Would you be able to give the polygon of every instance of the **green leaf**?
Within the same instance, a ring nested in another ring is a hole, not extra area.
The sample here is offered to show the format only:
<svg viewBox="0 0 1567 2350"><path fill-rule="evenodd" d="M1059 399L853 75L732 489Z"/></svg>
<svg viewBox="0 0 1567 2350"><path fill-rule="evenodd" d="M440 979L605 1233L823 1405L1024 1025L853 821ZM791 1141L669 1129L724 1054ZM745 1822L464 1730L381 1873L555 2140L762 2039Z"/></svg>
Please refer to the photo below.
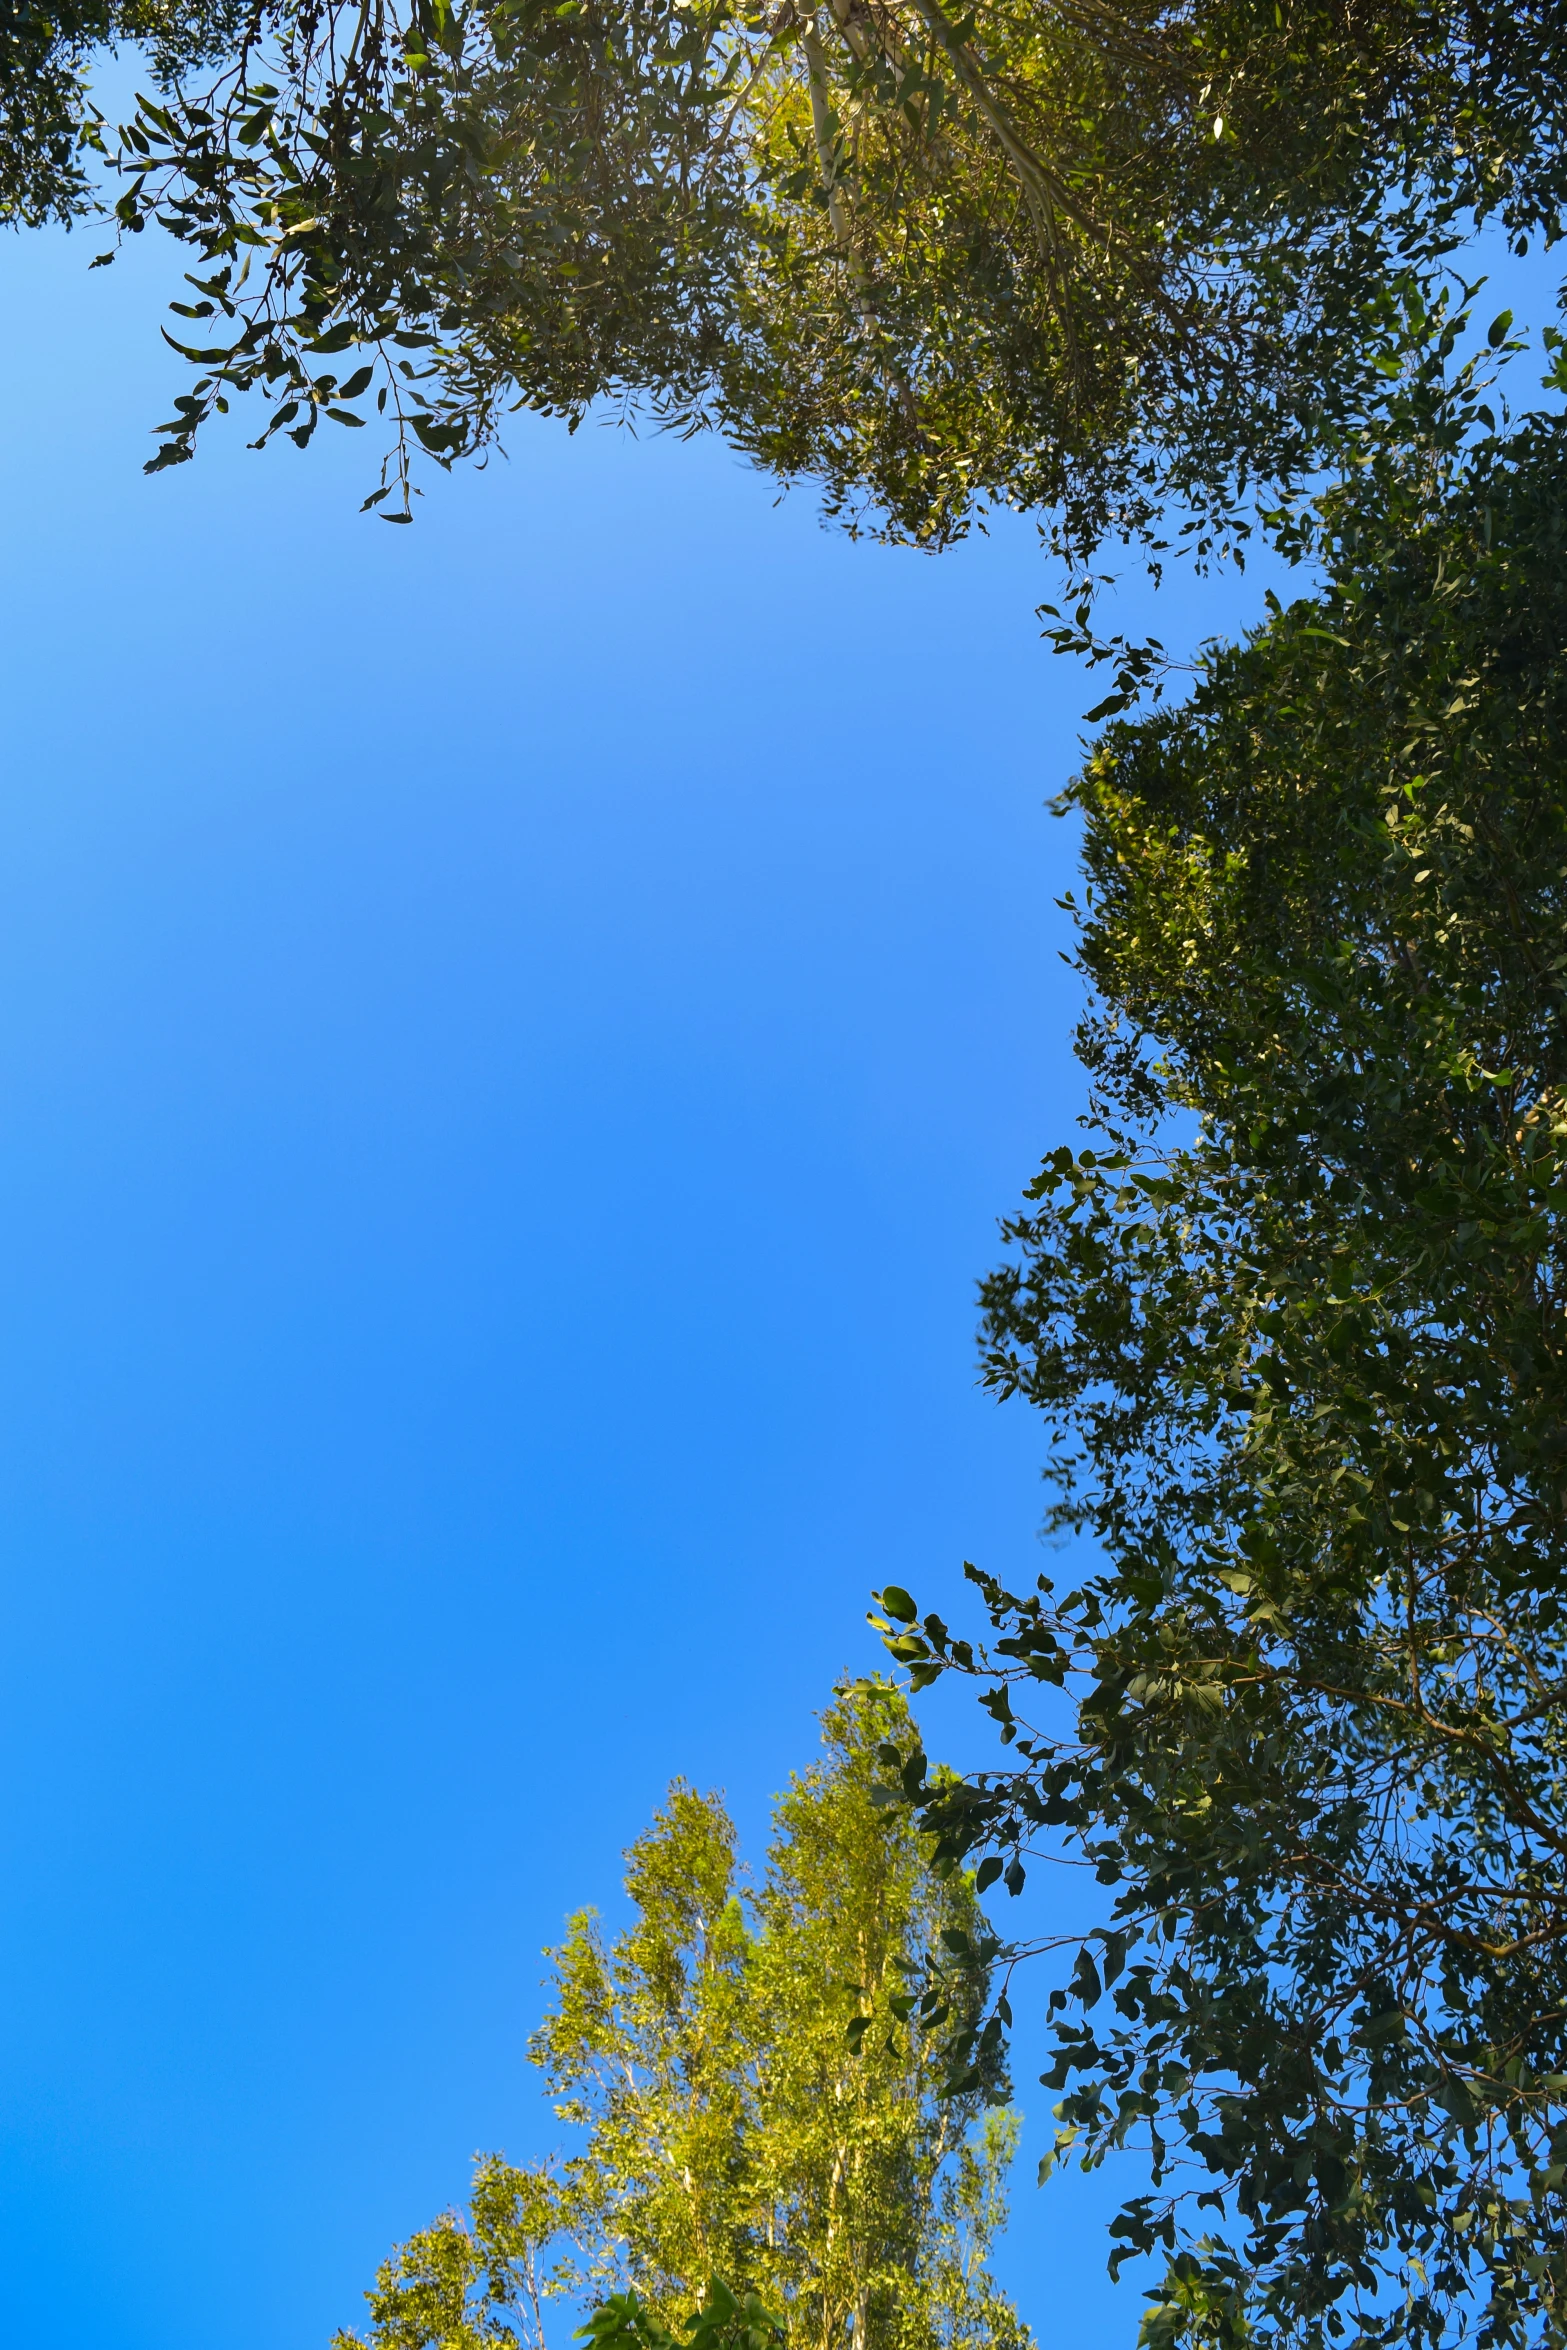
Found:
<svg viewBox="0 0 1567 2350"><path fill-rule="evenodd" d="M1091 1953L1086 1946L1079 1952L1073 1978L1073 1993L1085 2008L1094 2005L1102 1995L1103 1984Z"/></svg>

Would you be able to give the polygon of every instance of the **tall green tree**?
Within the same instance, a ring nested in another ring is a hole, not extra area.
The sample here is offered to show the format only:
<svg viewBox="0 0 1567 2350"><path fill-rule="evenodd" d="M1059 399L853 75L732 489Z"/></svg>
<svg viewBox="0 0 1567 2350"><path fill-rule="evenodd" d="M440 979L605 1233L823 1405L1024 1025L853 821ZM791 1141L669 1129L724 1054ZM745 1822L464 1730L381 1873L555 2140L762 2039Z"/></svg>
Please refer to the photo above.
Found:
<svg viewBox="0 0 1567 2350"><path fill-rule="evenodd" d="M888 1591L891 1646L922 1684L949 1670L977 1676L1009 1755L966 1785L903 1784L948 1861L982 1859L980 1885L1062 1845L1093 1865L1104 1908L1080 1914L1050 1995L1063 2138L1091 2163L1140 2144L1154 2176L1115 2222L1116 2252L1171 2255L1146 2331L1149 2342L1558 2345L1567 2337L1567 555L1567 432L1556 422L1494 440L1470 411L1480 445L1408 428L1326 504L1322 546L1332 585L1212 660L1183 709L1107 732L1071 795L1086 828L1080 953L1097 1001L1080 1040L1099 1098L1089 1145L1049 1156L984 1295L990 1384L1033 1401L1055 1431L1056 1531L1092 1543L1078 1587L1016 1593L974 1574L994 1631L987 1651Z"/></svg>
<svg viewBox="0 0 1567 2350"><path fill-rule="evenodd" d="M553 1959L553 2001L531 2051L578 2143L559 2161L533 2170L481 2159L467 2215L448 2214L393 2253L369 2298L377 2350L461 2350L484 2341L544 2345L552 2300L599 2301L631 2290L656 2326L683 2328L703 2306L715 2279L776 2311L805 2350L1028 2350L1030 2337L985 2264L1005 2212L1004 2177L1016 2137L994 2061L962 2097L942 2098L939 2050L951 1997L921 1999L929 1970L949 1974L982 1932L973 1890L961 1874L933 1875L905 1818L877 1799L875 1747L910 1734L903 1701L883 1686L841 1696L824 1718L824 1757L782 1795L761 1882L748 1888L722 1802L677 1782L659 1816L626 1856L631 1923L611 1941L592 1912L578 1914ZM972 2005L978 1988L960 1969L955 1997Z"/></svg>

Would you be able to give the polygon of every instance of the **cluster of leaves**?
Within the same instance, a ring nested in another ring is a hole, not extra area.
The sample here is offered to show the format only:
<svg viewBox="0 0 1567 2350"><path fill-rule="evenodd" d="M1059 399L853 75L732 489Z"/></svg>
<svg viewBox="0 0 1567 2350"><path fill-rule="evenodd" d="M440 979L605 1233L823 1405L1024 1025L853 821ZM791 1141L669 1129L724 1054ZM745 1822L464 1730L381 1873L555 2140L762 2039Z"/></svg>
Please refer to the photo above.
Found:
<svg viewBox="0 0 1567 2350"><path fill-rule="evenodd" d="M103 122L89 95L88 76L93 54L124 41L144 46L161 81L169 82L217 61L232 49L239 27L242 0L196 0L193 6L157 0L7 0L0 8L0 225L34 227L50 221L67 223L96 209L90 163L104 152Z"/></svg>
<svg viewBox="0 0 1567 2350"><path fill-rule="evenodd" d="M369 2297L376 2350L464 2350L488 2341L545 2350L547 2304L563 2294L600 2303L587 2337L600 2350L770 2350L774 2310L809 2350L1026 2350L1030 2337L985 2267L988 2247L1005 2218L1005 2175L1015 2139L998 2064L955 2097L942 2096L942 2034L984 1998L969 1961L983 1928L969 1884L931 1872L903 1809L878 1801L876 1748L911 1738L907 1708L891 1688L868 1686L843 1697L825 1716L826 1758L780 1798L765 1876L749 1894L737 1865L734 1830L719 1801L677 1784L662 1815L627 1855L632 1923L608 1944L591 1912L575 1918L555 1959L554 2003L531 2048L581 2146L564 2160L529 2170L482 2158L466 2218L451 2213L395 2251ZM946 1995L920 2000L933 1971L952 1985ZM760 2325L761 2345L732 2331Z"/></svg>
<svg viewBox="0 0 1567 2350"><path fill-rule="evenodd" d="M626 0L612 11L521 0L465 17L440 0L417 0L409 18L372 0L351 9L309 0L280 19L257 13L218 81L194 96L145 99L122 135L120 224L133 230L152 217L202 257L178 314L220 341L169 338L201 374L176 405L150 470L186 460L201 425L238 395L259 390L273 405L261 442L282 431L304 447L323 416L357 427L370 402L396 426L380 484L365 503L407 520L411 451L447 464L491 441L502 402L580 418L592 401L631 381L651 388L664 414L695 397L713 360L740 205L718 149L725 76L710 79L701 20L676 0Z"/></svg>
<svg viewBox="0 0 1567 2350"><path fill-rule="evenodd" d="M1390 285L1429 273L1468 221L1496 216L1518 242L1560 234L1567 163L1562 21L1550 0L1380 0L1358 7L1335 0L979 0L963 14L936 0L286 0L255 6L219 77L196 93L145 104L122 136L122 226L156 216L201 254L189 314L223 319L222 341L180 340L201 375L167 428L162 463L188 455L199 424L241 390L271 394L299 440L322 413L356 419L368 390L399 420L393 512L405 513L409 446L445 462L490 445L513 404L580 418L594 400L639 401L682 429L711 423L780 477L814 477L834 514L923 545L942 544L993 501L1044 512L1069 554L1185 516L1199 550L1230 545L1257 483L1298 479L1376 398ZM346 383L318 360L352 349ZM398 355L397 335L420 337L420 365Z"/></svg>
<svg viewBox="0 0 1567 2350"><path fill-rule="evenodd" d="M889 1645L920 1687L946 1672L978 1677L1010 1759L964 1784L928 1782L912 1756L901 1784L941 1862L1019 1885L1030 1852L1087 1863L1109 1907L1051 1997L1063 2138L1092 2163L1136 2143L1153 2175L1116 2220L1117 2259L1164 2248L1170 2267L1144 2328L1147 2342L1560 2345L1567 2335L1567 428L1541 419L1462 454L1452 433L1391 438L1322 507L1319 544L1331 585L1211 660L1185 707L1108 729L1072 793L1086 826L1081 961L1096 995L1080 1044L1097 1086L1092 1144L1048 1158L984 1295L989 1384L1032 1400L1056 1430L1054 1527L1103 1560L1074 1590L1015 1593L972 1569L994 1636L969 1644L895 1588L880 1601Z"/></svg>
<svg viewBox="0 0 1567 2350"><path fill-rule="evenodd" d="M669 2331L635 2293L609 2296L573 2338L589 2344L589 2350L782 2350L787 2338L782 2321L752 2292L738 2297L720 2280L715 2279L702 2306L677 2333Z"/></svg>

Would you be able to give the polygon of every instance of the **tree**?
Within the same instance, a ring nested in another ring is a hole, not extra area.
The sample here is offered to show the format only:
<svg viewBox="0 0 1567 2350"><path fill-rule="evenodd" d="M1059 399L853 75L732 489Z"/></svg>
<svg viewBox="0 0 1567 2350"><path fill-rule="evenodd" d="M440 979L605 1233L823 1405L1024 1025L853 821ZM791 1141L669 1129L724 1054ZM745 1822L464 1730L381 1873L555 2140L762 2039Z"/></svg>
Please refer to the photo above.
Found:
<svg viewBox="0 0 1567 2350"><path fill-rule="evenodd" d="M543 2346L548 2301L563 2294L606 2304L619 2341L629 2292L645 2329L686 2330L708 2305L714 2281L782 2316L801 2350L1026 2350L1031 2338L985 2268L988 2247L1005 2218L1004 2178L1016 2135L1010 2116L987 2106L1003 2086L995 2065L961 2098L941 2099L935 2052L951 2001L920 2006L918 1985L929 1965L949 1968L980 1930L968 1881L932 1875L906 1822L874 1799L875 1744L909 1732L903 1702L885 1685L841 1696L824 1718L825 1758L783 1794L761 1885L747 1893L723 1804L676 1782L661 1814L627 1854L632 1923L610 1943L592 1912L577 1915L554 1959L554 2002L531 2047L564 2119L584 2134L577 2152L537 2170L481 2158L466 2219L449 2213L392 2255L371 2294L371 2341L383 2350L460 2349L489 2340Z"/></svg>
<svg viewBox="0 0 1567 2350"><path fill-rule="evenodd" d="M251 390L274 402L266 430L307 442L322 417L361 423L370 395L396 424L391 466L371 500L406 519L410 449L445 463L490 444L514 404L579 419L595 399L641 402L683 429L712 423L775 474L819 480L831 511L897 538L940 545L993 501L1044 513L1077 561L1106 539L1190 525L1201 548L1229 543L1258 487L1309 473L1338 428L1374 404L1399 303L1476 218L1498 218L1516 241L1560 234L1567 149L1561 16L1547 0L1302 0L1260 10L1246 0L994 0L957 12L944 0L483 0L297 0L257 3L213 78L143 106L123 137L122 225L160 218L200 256L178 341L199 372L167 424L157 464L182 461L211 413Z"/></svg>
<svg viewBox="0 0 1567 2350"><path fill-rule="evenodd" d="M890 1646L922 1686L944 1671L978 1676L1010 1758L963 1785L926 1781L921 1756L889 1753L941 1860L1018 1884L1028 1851L1064 1848L1093 1865L1105 1909L1082 1914L1051 2000L1063 2139L1091 2163L1140 2142L1153 2177L1115 2221L1115 2260L1162 2247L1171 2259L1144 2331L1148 2342L1559 2345L1567 2335L1567 838L1567 431L1543 420L1496 440L1470 410L1443 437L1403 432L1326 502L1321 545L1331 585L1212 659L1183 709L1108 730L1071 795L1086 826L1081 962L1097 1000L1079 1041L1098 1091L1092 1145L1048 1157L984 1296L989 1384L1034 1402L1056 1430L1054 1528L1096 1546L1078 1588L1014 1593L971 1569L997 1637L970 1645L896 1589L882 1595Z"/></svg>

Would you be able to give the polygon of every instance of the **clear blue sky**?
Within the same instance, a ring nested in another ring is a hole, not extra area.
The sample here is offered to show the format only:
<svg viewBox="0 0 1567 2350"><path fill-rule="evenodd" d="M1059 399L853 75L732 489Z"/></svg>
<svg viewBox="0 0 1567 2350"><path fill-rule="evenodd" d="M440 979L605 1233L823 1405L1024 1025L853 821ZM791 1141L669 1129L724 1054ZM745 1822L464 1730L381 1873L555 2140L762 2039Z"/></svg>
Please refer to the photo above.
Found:
<svg viewBox="0 0 1567 2350"><path fill-rule="evenodd" d="M1031 609L1052 585L1022 529L934 562L835 539L718 448L525 426L509 466L434 484L412 531L359 518L370 434L256 458L233 429L190 468L146 482L138 468L178 374L156 339L157 250L88 277L92 235L0 244L12 361L4 383L6 760L0 804L0 1531L6 1591L0 1725L0 2342L59 2350L323 2350L390 2242L460 2194L475 2147L542 2152L553 2130L522 2059L546 1943L575 1904L614 1905L619 1854L676 1772L723 1787L754 1832L839 1668L878 1661L862 1620L867 1587L888 1577L951 1596L964 1555L1028 1576L1040 1506L1035 1429L973 1388L973 1283L995 1251L994 1223L1079 1109L1061 914L1072 841L1041 807L1071 769L1089 686L1040 648ZM1138 2297L1107 2294L1092 2198L1021 2179L1009 2270L1046 2344L1130 2341ZM1166 608L1171 638L1226 624L1251 598Z"/></svg>

